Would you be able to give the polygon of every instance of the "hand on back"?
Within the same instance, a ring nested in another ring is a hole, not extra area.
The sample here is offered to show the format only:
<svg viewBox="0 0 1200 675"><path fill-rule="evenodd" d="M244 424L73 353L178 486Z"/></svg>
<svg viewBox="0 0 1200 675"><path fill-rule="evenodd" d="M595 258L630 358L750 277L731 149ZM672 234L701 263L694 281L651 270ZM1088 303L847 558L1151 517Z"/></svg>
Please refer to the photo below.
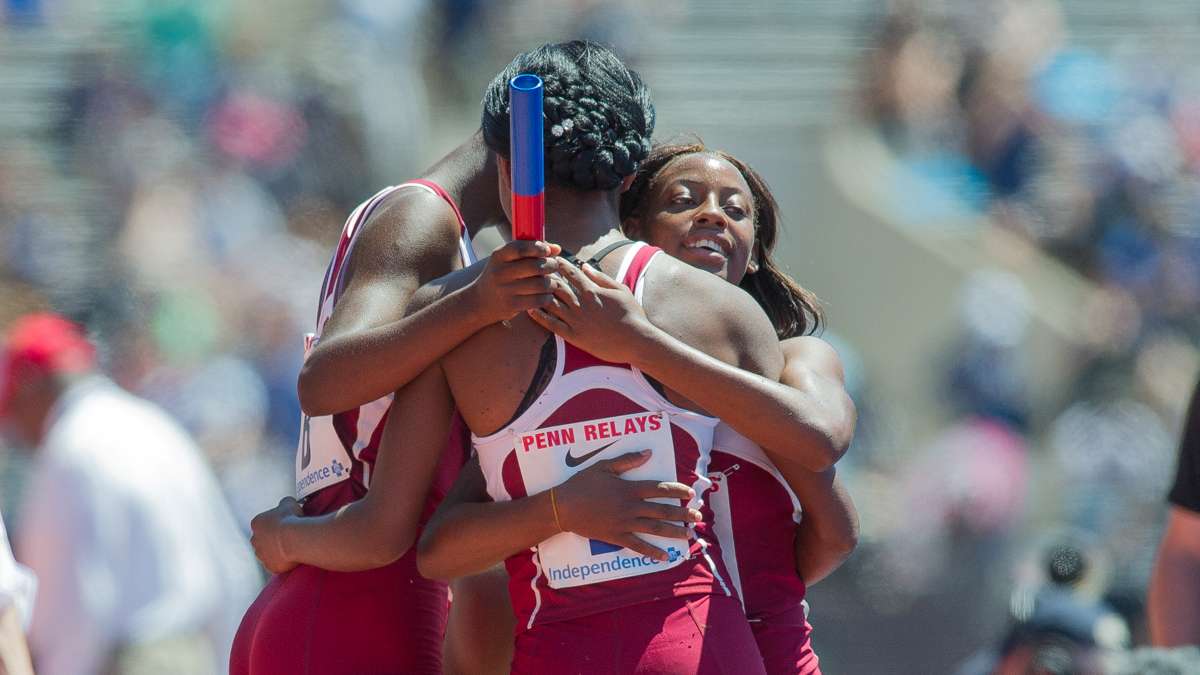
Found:
<svg viewBox="0 0 1200 675"><path fill-rule="evenodd" d="M540 308L527 310L530 318L544 328L557 334L575 346L603 360L618 363L634 362L639 339L648 338L655 329L631 291L624 285L588 264L577 267L563 260L556 275L568 284L556 287L553 301Z"/></svg>
<svg viewBox="0 0 1200 675"><path fill-rule="evenodd" d="M562 249L558 245L540 241L515 240L502 246L491 254L479 275L471 284L480 309L492 323L508 320L523 311L545 306L553 301L555 286L565 283L554 275L563 261L555 257Z"/></svg>
<svg viewBox="0 0 1200 675"><path fill-rule="evenodd" d="M260 562L271 574L279 574L289 571L297 565L296 561L289 559L282 544L282 531L283 521L288 518L302 516L302 510L298 501L291 497L284 497L276 507L255 516L251 522L251 543Z"/></svg>
<svg viewBox="0 0 1200 675"><path fill-rule="evenodd" d="M585 537L619 545L658 560L668 560L667 553L638 537L637 532L688 540L691 535L690 529L680 523L694 523L702 519L699 511L675 504L663 504L646 500L657 498L690 501L694 496L694 491L682 483L647 480L633 481L620 478L621 474L645 463L652 454L647 450L597 462L554 489L558 523L562 529Z"/></svg>

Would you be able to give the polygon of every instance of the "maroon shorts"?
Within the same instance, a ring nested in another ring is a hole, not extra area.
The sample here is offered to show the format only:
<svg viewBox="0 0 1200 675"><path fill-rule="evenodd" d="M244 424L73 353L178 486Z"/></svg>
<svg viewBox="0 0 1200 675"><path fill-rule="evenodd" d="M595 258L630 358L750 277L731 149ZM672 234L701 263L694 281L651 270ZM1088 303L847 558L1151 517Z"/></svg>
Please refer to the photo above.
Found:
<svg viewBox="0 0 1200 675"><path fill-rule="evenodd" d="M768 675L821 675L818 658L811 646L811 627L806 618L803 606L796 606L795 608L766 617L757 617L750 621L750 626L762 657Z"/></svg>
<svg viewBox="0 0 1200 675"><path fill-rule="evenodd" d="M232 647L230 675L350 675L398 673L440 673L442 644L448 607L447 585L422 578L415 569L415 550L387 567L356 573L333 572L303 565L287 573L273 577L244 616Z"/></svg>
<svg viewBox="0 0 1200 675"><path fill-rule="evenodd" d="M740 603L729 596L675 596L576 619L542 624L519 634L516 638L512 674L589 674L636 673L640 675L674 675L681 673L704 675L751 675L764 673L763 664Z"/></svg>

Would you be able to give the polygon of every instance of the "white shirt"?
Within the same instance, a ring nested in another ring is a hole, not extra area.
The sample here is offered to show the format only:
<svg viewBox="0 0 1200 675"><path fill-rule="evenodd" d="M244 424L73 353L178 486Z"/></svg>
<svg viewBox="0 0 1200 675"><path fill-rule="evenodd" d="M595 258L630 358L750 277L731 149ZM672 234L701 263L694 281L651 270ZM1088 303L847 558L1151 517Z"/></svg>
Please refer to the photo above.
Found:
<svg viewBox="0 0 1200 675"><path fill-rule="evenodd" d="M26 567L14 559L5 528L2 520L0 520L0 612L6 611L10 607L16 607L24 628L28 629L30 621L37 584L35 575Z"/></svg>
<svg viewBox="0 0 1200 675"><path fill-rule="evenodd" d="M28 641L41 675L88 675L103 667L112 649L184 633L207 632L213 640L217 662L225 669L235 629L260 584L253 557L200 450L163 411L99 376L80 381L63 393L47 421L47 434L37 457L17 539L17 551L40 580Z"/></svg>

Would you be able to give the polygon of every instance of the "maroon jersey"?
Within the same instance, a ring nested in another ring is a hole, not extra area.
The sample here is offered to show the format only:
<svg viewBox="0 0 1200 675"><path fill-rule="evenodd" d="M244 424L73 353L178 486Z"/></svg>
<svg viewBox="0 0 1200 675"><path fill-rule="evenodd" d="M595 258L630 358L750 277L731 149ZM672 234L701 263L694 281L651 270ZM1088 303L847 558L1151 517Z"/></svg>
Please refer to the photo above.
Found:
<svg viewBox="0 0 1200 675"><path fill-rule="evenodd" d="M692 486L696 495L689 505L705 515L688 541L644 536L671 556L669 561L654 560L627 549L565 531L507 559L510 596L520 633L550 622L563 621L675 596L718 595L735 597L711 526L713 515L703 499L709 487L709 455L716 419L674 406L630 365L604 362L556 337L555 371L544 391L506 427L490 435L473 439L490 496L498 501L520 498L547 490L595 462L646 449L653 450L649 461L622 476L631 480L677 481ZM644 273L660 250L641 244L630 245L617 276L641 299Z"/></svg>
<svg viewBox="0 0 1200 675"><path fill-rule="evenodd" d="M416 567L415 548L388 566L363 572L335 572L304 565L272 578L246 613L236 635L230 661L231 675L291 675L299 672L338 675L391 672L440 674L441 654L448 607L447 584L422 578ZM303 419L296 461L298 497L303 498L305 515L327 514L365 495L392 397L388 396L358 408L332 416ZM342 290L344 267L360 227L388 194L403 187L425 189L443 198L455 212L462 230L460 245L464 265L473 262L463 220L454 203L441 187L427 181L413 181L383 190L359 207L349 217L322 286L316 333L309 338L307 347L314 345ZM457 414L419 521L423 527L453 483L469 452L466 428Z"/></svg>
<svg viewBox="0 0 1200 675"><path fill-rule="evenodd" d="M734 582L742 599L768 673L811 675L820 671L810 643L811 626L807 622L806 586L796 570L794 545L796 527L802 516L801 505L783 477L760 447L722 422L715 431L710 472L714 484L708 498L717 518L714 526Z"/></svg>
<svg viewBox="0 0 1200 675"><path fill-rule="evenodd" d="M330 416L311 417L302 415L300 437L296 457L296 496L304 501L305 515L319 515L331 512L362 497L369 487L371 473L393 396L389 395L356 408ZM459 247L464 267L474 262L464 220L452 199L439 185L426 180L413 180L382 190L355 210L347 220L322 285L315 332L306 337L306 354L320 339L323 328L343 290L345 266L362 226L389 194L404 188L424 189L442 198L453 209L461 229ZM451 446L439 467L430 497L440 500L452 484L463 461L461 439L460 444Z"/></svg>

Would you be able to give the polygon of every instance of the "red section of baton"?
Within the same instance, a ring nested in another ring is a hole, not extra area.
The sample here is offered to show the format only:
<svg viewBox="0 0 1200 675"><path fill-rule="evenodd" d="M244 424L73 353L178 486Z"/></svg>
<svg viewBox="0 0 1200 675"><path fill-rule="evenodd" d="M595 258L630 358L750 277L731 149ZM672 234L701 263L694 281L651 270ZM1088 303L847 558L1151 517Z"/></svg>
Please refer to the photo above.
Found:
<svg viewBox="0 0 1200 675"><path fill-rule="evenodd" d="M512 193L513 235L516 240L544 240L545 236L544 227L544 193L528 196Z"/></svg>

